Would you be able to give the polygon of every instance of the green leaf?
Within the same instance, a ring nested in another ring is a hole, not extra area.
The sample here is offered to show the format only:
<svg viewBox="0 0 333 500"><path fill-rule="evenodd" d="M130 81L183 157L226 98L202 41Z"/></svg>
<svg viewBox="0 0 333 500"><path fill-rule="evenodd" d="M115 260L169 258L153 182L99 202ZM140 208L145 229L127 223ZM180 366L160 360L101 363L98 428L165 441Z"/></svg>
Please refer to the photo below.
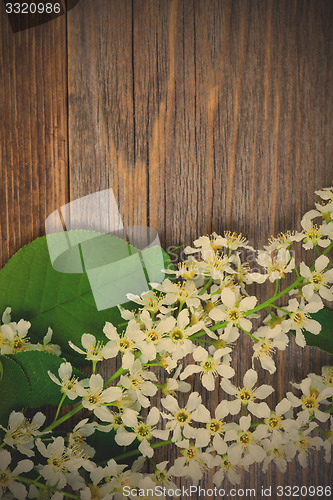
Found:
<svg viewBox="0 0 333 500"><path fill-rule="evenodd" d="M0 398L1 402L0 409L0 424L6 424L10 413L13 410L21 410L25 405L31 396L31 390L28 381L22 368L12 359L6 356L1 356L1 361L3 368L3 374L0 385Z"/></svg>
<svg viewBox="0 0 333 500"><path fill-rule="evenodd" d="M25 319L31 322L32 326L28 333L33 342L41 342L49 326L54 330L52 342L60 345L64 354L72 360L80 356L68 347L68 340L81 347L81 337L84 332L91 333L96 336L98 340L105 341L105 337L102 331L106 321L112 322L116 326L123 322L117 307L101 310L97 309L86 271L74 274L55 271L51 263L46 237L42 237L25 246L14 255L0 272L0 313L9 305L12 309L13 320ZM112 265L116 276L124 260L124 248L126 247L128 256L128 244L123 240L106 235L95 233L93 239L89 231L84 232L86 240L79 246L69 247L70 251L53 255L54 267L62 269L80 265L72 251L77 251L80 246L80 256L84 252L84 264L88 271L95 265L103 264L108 259L108 265ZM71 231L66 234L73 245L82 233L81 231ZM150 256L156 258L152 250L148 249L140 253L144 261L149 261ZM172 267L168 255L163 251L164 267ZM132 278L129 271L124 277L124 283ZM126 303L124 307L136 308L136 304ZM52 235L59 248L58 235ZM131 255L139 252L131 246ZM103 272L100 272L96 279L103 279ZM145 259L146 251L149 258ZM80 357L81 363L84 358Z"/></svg>
<svg viewBox="0 0 333 500"><path fill-rule="evenodd" d="M94 462L98 464L102 462L106 462L111 459L124 453L125 448L118 445L115 441L115 436L116 432L112 430L106 433L96 430L91 436L87 438L87 441L95 450ZM136 438L131 445L126 447L126 452L137 449L140 443ZM131 464L140 454L137 455L121 462L123 464L127 463Z"/></svg>
<svg viewBox="0 0 333 500"><path fill-rule="evenodd" d="M308 346L317 347L326 352L333 354L333 311L327 309L323 309L316 313L311 314L311 319L318 321L322 325L322 329L318 335L314 335L307 331L303 331Z"/></svg>
<svg viewBox="0 0 333 500"><path fill-rule="evenodd" d="M58 405L62 395L60 391L60 387L51 380L48 374L48 369L58 377L58 372L59 366L65 361L60 357L46 352L36 351L27 351L13 355L4 355L0 356L1 364L3 368L3 374L0 384L0 423L6 423L10 412L14 410L21 410L24 408L33 408L45 405ZM72 374L81 379L86 376L74 369ZM66 398L63 405L72 405L74 402Z"/></svg>

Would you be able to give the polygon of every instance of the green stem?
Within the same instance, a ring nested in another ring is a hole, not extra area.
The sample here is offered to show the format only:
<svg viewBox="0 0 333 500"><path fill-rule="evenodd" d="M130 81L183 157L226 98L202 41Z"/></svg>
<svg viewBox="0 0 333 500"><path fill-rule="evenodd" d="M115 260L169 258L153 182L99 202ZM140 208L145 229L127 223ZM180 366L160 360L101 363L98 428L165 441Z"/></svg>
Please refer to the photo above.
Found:
<svg viewBox="0 0 333 500"><path fill-rule="evenodd" d="M271 310L267 307L265 308L272 318L273 320L275 317L275 316Z"/></svg>
<svg viewBox="0 0 333 500"><path fill-rule="evenodd" d="M287 309L282 308L278 306L274 305L274 308L280 310L285 313L289 315L291 312L286 310Z"/></svg>
<svg viewBox="0 0 333 500"><path fill-rule="evenodd" d="M78 496L53 487L47 485L31 479L19 477L15 477L15 480L26 484L32 484L39 488L46 489L53 492L57 492L62 493L65 497L69 498L78 499L80 500L80 497Z"/></svg>
<svg viewBox="0 0 333 500"><path fill-rule="evenodd" d="M216 342L216 340L214 340L214 341L207 338L206 339L205 337L204 342L209 344L215 346Z"/></svg>
<svg viewBox="0 0 333 500"><path fill-rule="evenodd" d="M127 321L120 323L117 325L119 327L124 326L128 324L128 319Z"/></svg>
<svg viewBox="0 0 333 500"><path fill-rule="evenodd" d="M122 375L123 373L128 372L128 370L124 370L121 366L104 384L104 387L106 387L114 380Z"/></svg>
<svg viewBox="0 0 333 500"><path fill-rule="evenodd" d="M201 290L198 295L201 296L199 295L203 295L203 294L212 283L213 282L213 278L210 278Z"/></svg>
<svg viewBox="0 0 333 500"><path fill-rule="evenodd" d="M320 254L322 255L326 255L333 247L333 240L330 245ZM314 270L314 265L312 267Z"/></svg>
<svg viewBox="0 0 333 500"><path fill-rule="evenodd" d="M157 470L157 467L155 461L151 458L149 458L150 461L154 467L155 470Z"/></svg>
<svg viewBox="0 0 333 500"><path fill-rule="evenodd" d="M179 315L182 310L184 303L185 302L180 302L179 311L178 309L177 318L178 320Z"/></svg>
<svg viewBox="0 0 333 500"><path fill-rule="evenodd" d="M238 326L239 328L249 336L250 336L255 343L256 343L260 340L256 338L255 338L251 333L242 328L243 327Z"/></svg>
<svg viewBox="0 0 333 500"><path fill-rule="evenodd" d="M319 257L320 255L321 257L321 253L318 248L317 244L315 244L314 247Z"/></svg>
<svg viewBox="0 0 333 500"><path fill-rule="evenodd" d="M173 249L173 252L177 251L183 247L185 245L183 244L182 244L177 247ZM171 251L170 254L172 255Z"/></svg>
<svg viewBox="0 0 333 500"><path fill-rule="evenodd" d="M92 361L93 367L93 374L95 374L96 369L97 361Z"/></svg>
<svg viewBox="0 0 333 500"><path fill-rule="evenodd" d="M190 340L194 340L203 336L206 332L204 330L200 330L200 331L188 337Z"/></svg>
<svg viewBox="0 0 333 500"><path fill-rule="evenodd" d="M69 412L65 415L59 419L55 421L46 428L42 433L43 434L47 433L48 432L56 427L60 425L64 422L70 418L82 409L83 407L82 403L81 403L76 407L74 408Z"/></svg>
<svg viewBox="0 0 333 500"><path fill-rule="evenodd" d="M54 423L57 419L59 414L59 412L64 401L66 397L66 394L63 394L59 403L56 413L55 417L53 421Z"/></svg>
<svg viewBox="0 0 333 500"><path fill-rule="evenodd" d="M278 292L279 282L278 278L277 280L276 278L275 291L274 296L276 296Z"/></svg>
<svg viewBox="0 0 333 500"><path fill-rule="evenodd" d="M141 453L139 449L135 449L127 452L118 456L114 457L114 459L117 463L120 460L124 460L133 456L135 456ZM164 441L157 443L151 445L151 446L153 449L172 444L172 440L166 440L168 441Z"/></svg>
<svg viewBox="0 0 333 500"><path fill-rule="evenodd" d="M279 299L285 295L290 291L295 288L302 282L304 278L300 277L301 278L298 278L291 284L279 293L262 303L257 306L250 311L245 312L244 316L247 316L260 310L266 307L275 302Z"/></svg>

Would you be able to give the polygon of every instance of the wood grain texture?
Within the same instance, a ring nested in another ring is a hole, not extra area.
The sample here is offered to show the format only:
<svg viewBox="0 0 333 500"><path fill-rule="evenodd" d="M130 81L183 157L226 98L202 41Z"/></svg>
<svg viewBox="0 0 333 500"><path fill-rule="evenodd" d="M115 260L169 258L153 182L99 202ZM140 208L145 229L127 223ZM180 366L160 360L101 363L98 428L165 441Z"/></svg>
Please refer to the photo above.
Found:
<svg viewBox="0 0 333 500"><path fill-rule="evenodd" d="M67 117L67 90L66 21L64 16L51 22L28 30L13 33L2 1L0 7L0 115L1 119L0 134L0 163L1 181L0 208L1 212L0 223L1 232L0 263L4 264L10 256L22 246L38 236L44 234L44 225L46 217L59 206L67 201L68 182Z"/></svg>
<svg viewBox="0 0 333 500"><path fill-rule="evenodd" d="M81 0L67 15L45 25L13 35L6 16L2 15L0 76L1 80L1 211L2 263L23 244L41 233L46 215L67 201L108 187L113 188L125 225L150 225L158 230L164 247L189 243L199 235L229 229L244 233L257 248L271 235L287 229L297 229L302 214L313 206L315 189L331 184L333 176L333 30L333 3L328 0ZM290 465L284 477L273 468L264 476L256 466L244 478L241 486L256 488L258 498L262 485L326 485L332 483L332 471L319 453L304 472L296 462ZM277 394L270 401L277 401L290 387L289 380L299 381L310 371L320 371L320 367L333 359L310 348L302 350L293 344L278 358L278 372L272 377L262 375L260 380L275 385ZM252 363L248 340L242 338L235 361L238 373L237 384ZM67 111L67 66L66 49L68 58L68 107ZM212 486L210 475L204 485Z"/></svg>
<svg viewBox="0 0 333 500"><path fill-rule="evenodd" d="M132 68L133 62L132 31L132 2L127 0L104 2L80 2L68 15L69 92L69 123L71 196L75 198L108 187L113 189L121 211L125 224L145 225L147 209L147 166L136 162L135 139L135 106Z"/></svg>

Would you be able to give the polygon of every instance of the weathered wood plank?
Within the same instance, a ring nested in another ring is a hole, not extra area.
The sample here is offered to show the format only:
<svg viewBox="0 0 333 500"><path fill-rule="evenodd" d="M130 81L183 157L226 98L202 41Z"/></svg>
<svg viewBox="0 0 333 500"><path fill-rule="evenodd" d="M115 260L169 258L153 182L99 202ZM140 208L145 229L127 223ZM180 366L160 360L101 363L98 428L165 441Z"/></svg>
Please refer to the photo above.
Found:
<svg viewBox="0 0 333 500"><path fill-rule="evenodd" d="M147 210L147 170L146 165L136 163L135 136L136 121L132 66L133 62L132 31L132 2L127 0L123 1L102 2L82 1L68 14L69 99L69 127L71 196L75 198L109 187L114 190L125 224L138 225L145 225Z"/></svg>
<svg viewBox="0 0 333 500"><path fill-rule="evenodd" d="M68 182L67 169L67 129L66 20L64 16L45 24L23 31L13 33L2 1L0 7L0 114L1 118L0 137L0 161L1 181L0 208L1 212L0 223L1 233L0 264L4 264L12 254L25 244L44 233L45 218L58 207L67 201Z"/></svg>

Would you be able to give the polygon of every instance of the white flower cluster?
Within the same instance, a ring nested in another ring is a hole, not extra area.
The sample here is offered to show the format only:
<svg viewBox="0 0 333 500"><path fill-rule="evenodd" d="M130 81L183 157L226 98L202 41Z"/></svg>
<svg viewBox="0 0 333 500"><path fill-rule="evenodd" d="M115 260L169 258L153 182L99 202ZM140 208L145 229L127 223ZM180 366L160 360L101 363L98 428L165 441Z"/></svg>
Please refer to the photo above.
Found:
<svg viewBox="0 0 333 500"><path fill-rule="evenodd" d="M293 330L298 345L305 346L304 331L319 335L321 325L310 316L324 307L324 300L333 300L333 269L327 254L333 245L333 187L318 192L324 202L303 216L301 232L284 234L270 240L270 244L256 254L254 264L262 268L261 272L242 261L242 251L254 251L243 237L234 233L201 237L184 250L189 258L176 270L165 270L174 276L160 284L152 284L152 290L140 296L127 295L138 306L135 312L119 307L125 326L121 331L109 322L104 325L104 343L88 332L83 334L80 347L70 342L71 347L92 363L93 373L89 378L78 380L69 361L62 363L57 374L49 372L50 377L60 388L61 398L55 421L43 430L44 418L39 412L30 423L21 413L13 412L4 431L3 447L11 448L17 462L21 453L29 457L11 468L11 453L6 449L0 450L0 491L10 490L18 498L38 498L45 489L53 500L64 498L66 485L72 488L71 498L91 499L96 498L121 500L124 486L151 490L157 486L172 486L177 477L190 478L196 485L208 470L214 470L213 481L218 487L226 476L233 484L239 483L241 470L247 471L253 463L261 463L264 472L272 460L283 473L295 456L304 468L311 450L324 447L326 460L330 462L333 436L333 369L325 366L321 375L310 374L300 384L272 409L267 400L274 390L269 384L258 385L257 362L272 375L276 371L273 352L286 349L289 341L288 333ZM253 348L252 367L247 370L240 388L230 382L235 374L231 354L241 334L249 335ZM124 453L103 464L93 462L95 452L88 439L97 432L114 433L116 443L124 448ZM25 338L27 330L25 323L11 323L7 310L3 318L1 347ZM193 385L185 381L199 373L200 392L222 390L224 395L216 406L206 407L199 392L190 392ZM302 261L298 270L290 247L295 242L301 242L306 250L315 250L318 255L311 268ZM275 295L260 304L248 291L252 283L261 283L275 282ZM81 419L69 435L52 436L50 432L81 410L90 413L91 417ZM95 371L99 362L111 359L120 366L107 381ZM174 446L175 462L155 462L164 446ZM68 414L57 419L60 407L66 396L76 405ZM295 280L283 289L280 285L286 274L296 272ZM152 464L153 473L141 472L145 462ZM141 455L130 467L123 462L136 455ZM260 311L266 313L262 325L256 326ZM37 479L31 479L31 469L36 470ZM317 216L322 220L318 226L312 223ZM153 401L160 401L159 409ZM138 446L126 451L134 443Z"/></svg>
<svg viewBox="0 0 333 500"><path fill-rule="evenodd" d="M61 350L59 346L51 343L52 335L53 333L51 328L49 328L41 343L34 344L29 341L28 332L31 326L31 323L22 319L18 323L11 321L11 308L7 307L2 316L2 324L0 324L0 354L15 354L20 352L32 350L48 352L60 356L61 354Z"/></svg>
<svg viewBox="0 0 333 500"><path fill-rule="evenodd" d="M62 380L62 391L74 398L81 398L81 405L93 412L100 421L86 418L79 421L67 436L49 436L54 424L41 431L46 417L39 411L30 422L21 412L11 412L7 428L0 426L4 434L3 445L9 449L0 449L0 498L8 489L17 499L32 498L50 498L60 500L68 495L64 489L69 486L75 494L68 494L70 498L89 500L95 498L121 500L124 486L152 491L156 486L176 489L174 482L178 477L189 477L196 485L208 470L214 469L213 483L219 487L226 476L232 484L239 484L242 470L247 471L253 463L261 463L264 473L273 461L281 472L286 472L288 462L292 461L296 456L302 467L306 467L311 450L324 448L326 462L330 462L333 443L333 407L329 401L333 396L333 367L324 367L322 375L311 374L299 384L293 384L298 394L290 393L272 409L264 401L274 390L269 384L256 387L257 373L251 368L244 375L242 388L236 387L226 378L222 379L222 387L233 399L220 401L212 414L202 403L201 396L193 391L181 407L176 397L168 393L162 400L163 412L153 405L144 418L135 408L138 401L129 397L119 380L118 385L106 388L100 375L93 374L89 379L75 383L76 390L68 389L70 363L63 363L59 370L59 380L50 374L59 384ZM95 451L86 441L97 430L107 432L116 430L116 442L121 446L127 446L137 440L138 448L110 460L103 466L93 462ZM152 459L156 450L165 445L174 445L179 455L171 465L166 461L155 463ZM147 458L154 465L154 473L140 472ZM130 467L120 462L136 454L142 454ZM318 425L328 421L330 427L317 436ZM157 428L162 418L165 428ZM108 407L110 403L116 410L112 413ZM15 463L11 468L12 456L16 458ZM31 479L32 471L37 478ZM29 472L29 478L23 474Z"/></svg>

